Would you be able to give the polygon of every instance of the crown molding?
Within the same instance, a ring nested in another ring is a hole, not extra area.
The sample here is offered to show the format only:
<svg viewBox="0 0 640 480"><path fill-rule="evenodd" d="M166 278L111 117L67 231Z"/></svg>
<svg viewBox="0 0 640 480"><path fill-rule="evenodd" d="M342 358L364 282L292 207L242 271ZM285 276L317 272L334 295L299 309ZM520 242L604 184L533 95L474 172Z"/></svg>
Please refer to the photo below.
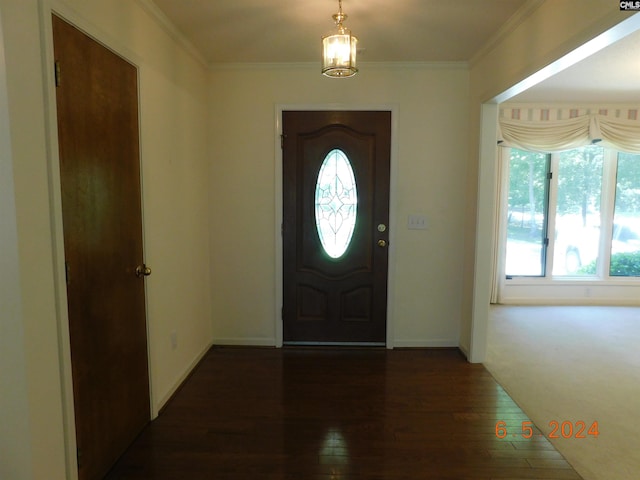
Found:
<svg viewBox="0 0 640 480"><path fill-rule="evenodd" d="M480 49L479 51L475 53L469 61L469 66L472 67L483 58L487 55L509 35L539 8L547 0L528 0L525 4L512 15L506 23L501 26Z"/></svg>
<svg viewBox="0 0 640 480"><path fill-rule="evenodd" d="M397 69L452 70L469 70L469 63L465 61L449 62L359 62L358 66L361 73L359 74L363 74L368 70ZM249 70L267 70L290 69L298 69L302 70L317 69L320 73L320 61L316 62L286 62L242 63L211 63L208 67L210 71Z"/></svg>
<svg viewBox="0 0 640 480"><path fill-rule="evenodd" d="M136 0L139 5L161 28L189 54L204 67L207 68L208 64L205 58L200 52L184 35L166 15L152 0Z"/></svg>

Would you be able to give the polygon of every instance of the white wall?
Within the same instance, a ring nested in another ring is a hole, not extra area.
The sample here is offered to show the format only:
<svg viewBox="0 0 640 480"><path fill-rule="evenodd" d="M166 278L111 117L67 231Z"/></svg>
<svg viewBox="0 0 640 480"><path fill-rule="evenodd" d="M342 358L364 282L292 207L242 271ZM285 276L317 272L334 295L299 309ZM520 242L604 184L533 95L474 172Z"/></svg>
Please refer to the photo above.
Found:
<svg viewBox="0 0 640 480"><path fill-rule="evenodd" d="M49 187L45 122L38 6L36 1L4 0L0 3L6 58L9 114L15 193L15 211L19 248L19 274L21 295L22 327L24 333L25 379L27 390L27 402L29 433L31 440L32 462L31 466L33 478L46 478L48 471L56 478L64 478L65 462L62 392L59 363L60 353L58 342L57 310L53 258L53 236L51 230ZM3 387L2 395L15 395L12 389Z"/></svg>
<svg viewBox="0 0 640 480"><path fill-rule="evenodd" d="M25 372L21 376L18 363L14 372L16 389L2 384L0 395L15 404L20 398L20 380L25 383L27 404L15 421L29 426L31 443L31 468L34 479L61 479L73 474L73 453L65 460L64 439L73 444L71 392L65 298L59 202L56 135L55 129L54 90L50 71L42 68L53 64L50 19L51 8L139 67L143 196L146 261L154 270L147 283L149 342L153 408L156 412L212 341L209 289L208 222L208 95L206 67L153 18L146 3L127 0L53 0L0 0L7 63L7 78L15 192L20 288L13 284L11 292L22 293L22 302L14 311L11 340L19 347L20 326L24 331ZM171 346L171 332L177 333L178 345L174 351Z"/></svg>
<svg viewBox="0 0 640 480"><path fill-rule="evenodd" d="M10 140L4 52L4 42L2 36L2 27L0 21L0 313L0 412L0 450L2 457L0 464L0 478L10 478L16 480L26 480L32 478L31 458L31 438L29 430L29 409L26 376L26 365L24 335L22 316L17 234L15 211L12 159Z"/></svg>
<svg viewBox="0 0 640 480"><path fill-rule="evenodd" d="M282 299L276 298L275 236L280 227L275 221L276 170L276 105L306 107L330 104L337 108L353 106L390 105L397 109L397 145L392 146L396 153L392 191L392 246L396 262L391 267L392 288L388 297L394 306L391 322L394 346L458 345L462 286L462 259L460 255L463 246L468 122L468 72L465 65L376 66L363 64L358 76L348 79L328 79L320 74L318 65L281 66L262 66L214 69L210 75L210 94L212 154L211 186L212 198L212 281L214 341L218 343L250 343L272 345L276 343L276 307ZM429 229L425 231L406 230L407 215L420 212L428 217Z"/></svg>

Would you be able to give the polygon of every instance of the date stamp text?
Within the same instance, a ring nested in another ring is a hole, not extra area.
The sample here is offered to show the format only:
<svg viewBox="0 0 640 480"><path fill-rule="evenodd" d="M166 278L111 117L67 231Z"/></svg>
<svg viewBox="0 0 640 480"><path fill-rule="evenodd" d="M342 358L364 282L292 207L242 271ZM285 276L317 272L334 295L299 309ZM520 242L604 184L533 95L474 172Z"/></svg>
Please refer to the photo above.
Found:
<svg viewBox="0 0 640 480"><path fill-rule="evenodd" d="M577 422L565 421L560 422L553 420L548 423L551 430L547 438L554 439L563 438L567 439L572 438L580 439L593 438L597 438L599 434L598 421L593 421L589 427L584 421L575 421ZM508 435L521 437L527 439L537 436L543 436L543 433L535 433L536 428L531 421L522 421L520 427L521 431L517 433L510 432L509 427L506 421L498 421L495 426L495 434L498 439L505 439Z"/></svg>

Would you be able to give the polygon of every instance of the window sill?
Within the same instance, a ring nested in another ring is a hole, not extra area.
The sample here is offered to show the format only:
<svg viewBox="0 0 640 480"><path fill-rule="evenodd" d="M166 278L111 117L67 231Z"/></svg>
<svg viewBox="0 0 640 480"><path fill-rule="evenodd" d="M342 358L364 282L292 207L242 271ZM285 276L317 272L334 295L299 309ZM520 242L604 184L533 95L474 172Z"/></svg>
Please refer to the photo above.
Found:
<svg viewBox="0 0 640 480"><path fill-rule="evenodd" d="M497 303L512 304L550 304L591 305L640 305L640 278L635 277L630 278L606 280L594 278L586 279L572 277L574 278L516 278L504 281L501 286Z"/></svg>
<svg viewBox="0 0 640 480"><path fill-rule="evenodd" d="M640 277L611 277L607 278L593 277L582 277L557 276L553 277L520 277L504 278L505 285L513 284L514 285L532 285L530 286L545 285L563 286L572 285L582 285L586 284L608 286L621 286L636 285L640 286Z"/></svg>

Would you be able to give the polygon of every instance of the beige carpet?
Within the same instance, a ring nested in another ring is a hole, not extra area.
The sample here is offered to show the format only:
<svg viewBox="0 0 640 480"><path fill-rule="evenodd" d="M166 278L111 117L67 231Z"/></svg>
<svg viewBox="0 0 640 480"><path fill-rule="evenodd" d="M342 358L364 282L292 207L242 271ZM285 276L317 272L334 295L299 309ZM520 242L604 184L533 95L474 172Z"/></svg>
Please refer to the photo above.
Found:
<svg viewBox="0 0 640 480"><path fill-rule="evenodd" d="M550 422L584 422L589 426L596 420L599 426L599 437L551 439L552 443L585 480L640 480L640 307L563 307L493 306L490 314L488 352L485 366L547 437L551 431Z"/></svg>

